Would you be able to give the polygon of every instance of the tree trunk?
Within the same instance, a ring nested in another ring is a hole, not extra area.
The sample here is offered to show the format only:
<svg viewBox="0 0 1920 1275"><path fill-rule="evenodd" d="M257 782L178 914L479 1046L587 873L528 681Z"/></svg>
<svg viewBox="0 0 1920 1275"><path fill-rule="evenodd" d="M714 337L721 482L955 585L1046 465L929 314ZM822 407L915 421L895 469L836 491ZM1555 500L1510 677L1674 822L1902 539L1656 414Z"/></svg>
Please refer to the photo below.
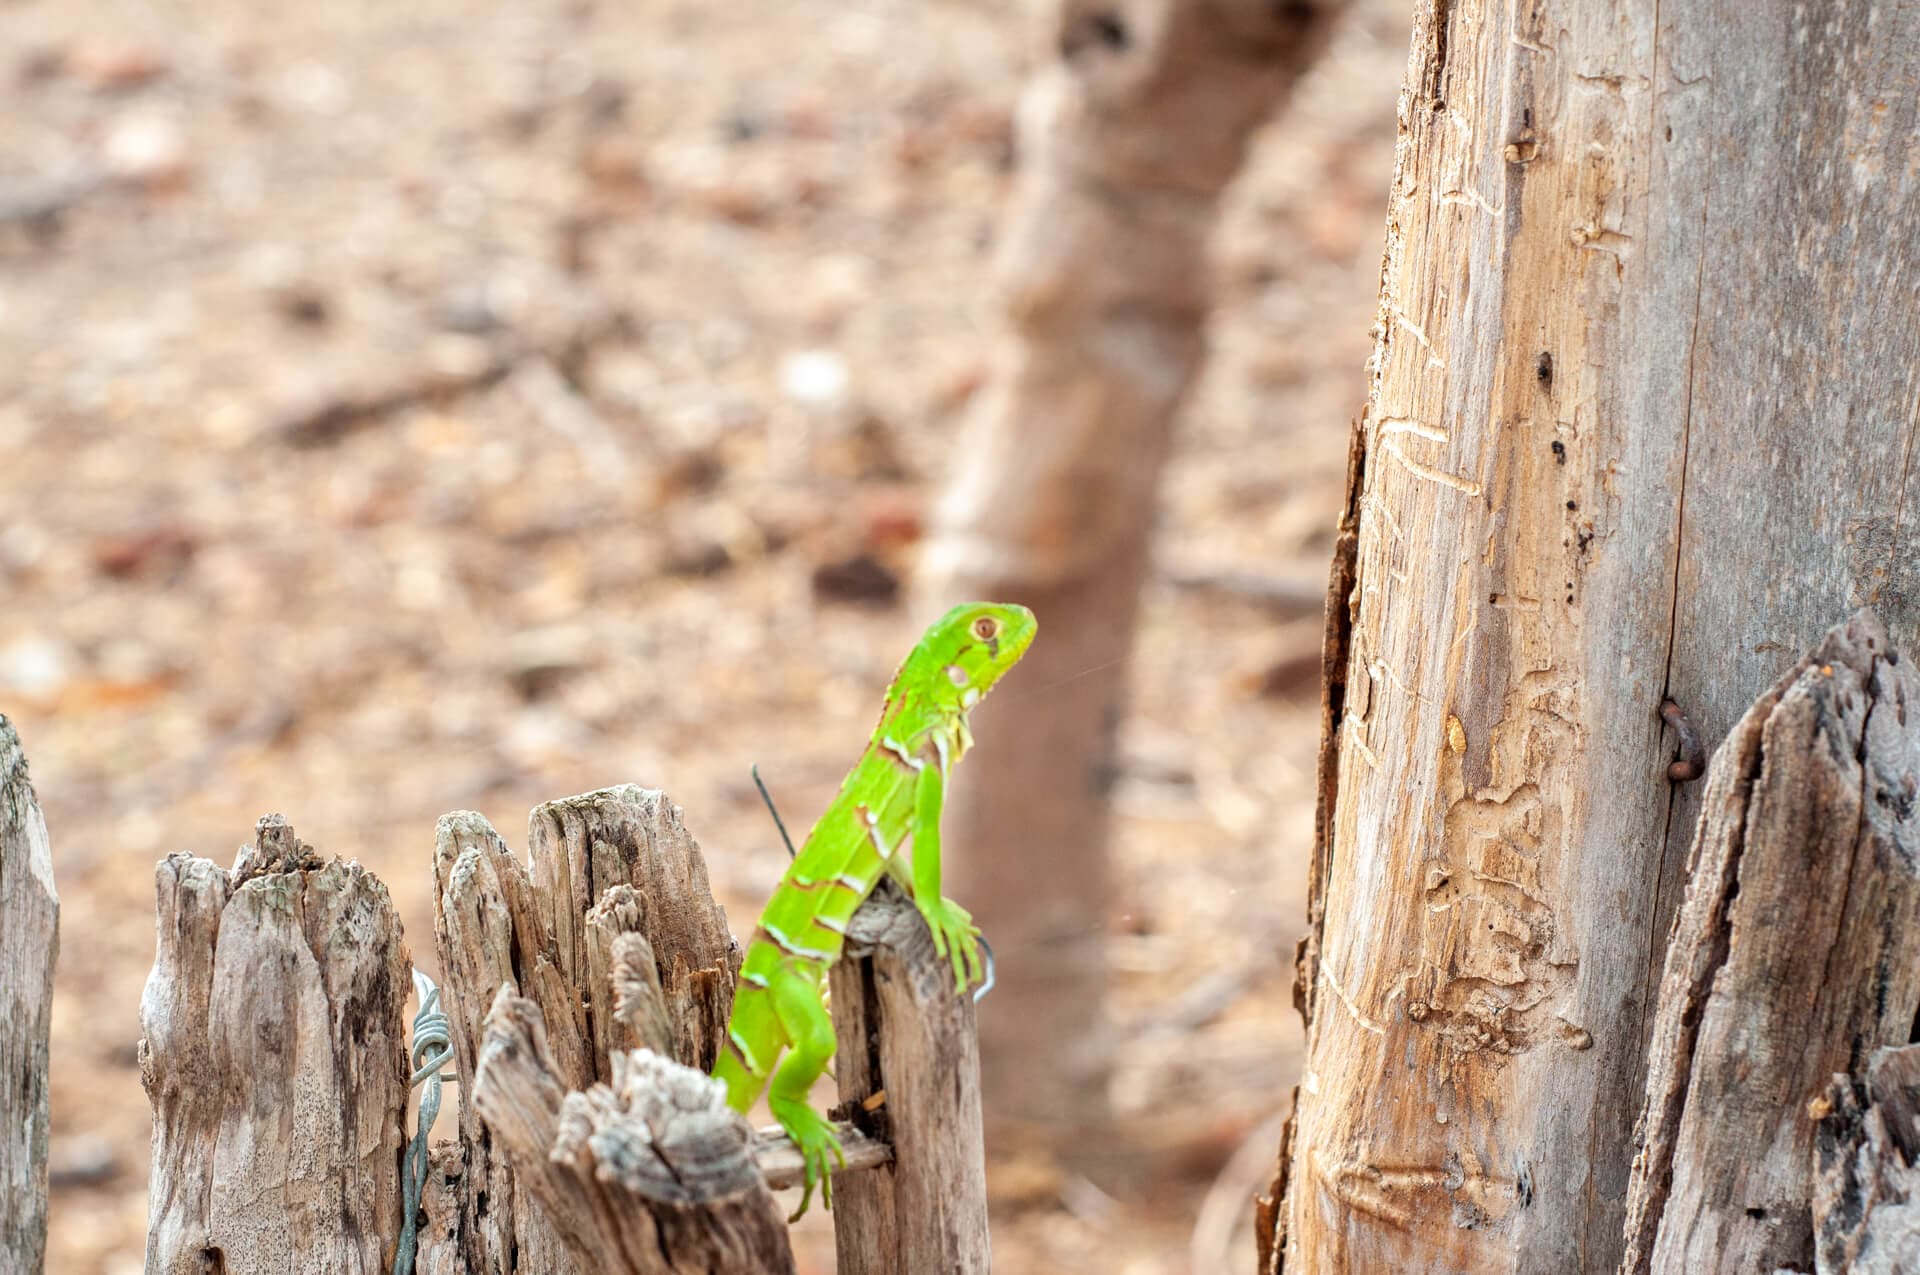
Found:
<svg viewBox="0 0 1920 1275"><path fill-rule="evenodd" d="M47 831L28 778L26 760L11 722L0 714L0 1270L35 1275L43 1268L46 1236L48 1130L49 1126L48 1056L53 974L58 951L58 903Z"/></svg>
<svg viewBox="0 0 1920 1275"><path fill-rule="evenodd" d="M1003 336L928 549L923 588L931 610L966 597L993 597L1033 606L1044 630L1011 692L981 707L975 727L983 746L959 778L949 817L951 893L973 909L996 945L1000 984L981 1012L983 1079L997 1126L1027 1125L1057 1142L1104 1112L1102 1007L1108 789L1157 487L1174 413L1200 362L1209 296L1205 250L1220 191L1238 169L1250 136L1320 51L1340 3L1275 5L1268 0L1063 0L1051 28L1055 56L1029 88L1022 114L1023 169L996 271Z"/></svg>
<svg viewBox="0 0 1920 1275"><path fill-rule="evenodd" d="M1920 270L1920 164L1914 160L1920 9L1548 0L1521 8L1461 0L1422 7L1401 104L1402 146L1391 206L1373 379L1349 496L1352 590L1330 616L1328 734L1323 743L1323 819L1299 977L1310 1042L1277 1208L1266 1213L1265 1265L1300 1271L1611 1271L1619 1263L1646 1038L1697 796L1667 779L1674 744L1657 711L1669 693L1711 741L1838 616L1870 602L1909 651L1920 616L1908 457L1920 427L1920 340L1910 301Z"/></svg>

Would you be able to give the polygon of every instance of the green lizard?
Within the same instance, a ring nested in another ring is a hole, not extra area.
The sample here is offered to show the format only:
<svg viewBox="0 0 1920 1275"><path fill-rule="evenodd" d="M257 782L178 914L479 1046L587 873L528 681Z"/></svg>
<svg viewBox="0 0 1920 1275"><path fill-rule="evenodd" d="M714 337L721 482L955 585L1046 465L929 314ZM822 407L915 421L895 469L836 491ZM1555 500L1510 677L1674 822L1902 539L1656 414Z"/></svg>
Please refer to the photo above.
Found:
<svg viewBox="0 0 1920 1275"><path fill-rule="evenodd" d="M823 997L827 968L840 957L849 920L886 873L906 888L930 928L936 952L952 963L959 992L981 974L978 932L966 910L941 895L940 818L952 767L973 743L967 714L1029 647L1037 628L1033 613L1015 604L972 603L955 607L932 626L896 672L871 741L810 833L763 911L744 958L726 1044L712 1074L726 1084L728 1103L743 1114L766 1088L770 1110L805 1159L805 1188L796 1218L805 1212L816 1181L830 1204L830 1159L845 1161L829 1120L808 1105L808 1093L835 1053L835 1033ZM911 858L901 852L911 838Z"/></svg>

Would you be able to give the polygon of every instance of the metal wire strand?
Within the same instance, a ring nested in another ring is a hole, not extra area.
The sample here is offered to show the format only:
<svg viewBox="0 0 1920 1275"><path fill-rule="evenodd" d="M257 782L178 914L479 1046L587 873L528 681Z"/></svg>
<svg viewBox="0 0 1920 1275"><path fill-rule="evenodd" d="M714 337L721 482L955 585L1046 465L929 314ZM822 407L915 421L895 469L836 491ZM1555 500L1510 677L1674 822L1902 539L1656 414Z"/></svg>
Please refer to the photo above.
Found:
<svg viewBox="0 0 1920 1275"><path fill-rule="evenodd" d="M413 1041L410 1058L414 1069L410 1084L423 1087L419 1104L416 1133L409 1144L403 1165L403 1224L394 1260L393 1275L411 1275L416 1252L418 1215L427 1172L428 1136L440 1110L442 1084L457 1077L440 1074L440 1068L453 1058L450 1018L439 1008L440 992L434 982L415 968L412 973L419 1008L413 1023Z"/></svg>

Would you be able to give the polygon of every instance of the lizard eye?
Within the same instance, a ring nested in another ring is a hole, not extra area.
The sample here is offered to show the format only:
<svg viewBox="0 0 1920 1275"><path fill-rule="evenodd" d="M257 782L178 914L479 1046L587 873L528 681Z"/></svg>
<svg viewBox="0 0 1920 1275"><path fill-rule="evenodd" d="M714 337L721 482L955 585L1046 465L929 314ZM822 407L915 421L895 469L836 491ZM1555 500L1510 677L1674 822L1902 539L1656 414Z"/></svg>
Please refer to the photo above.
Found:
<svg viewBox="0 0 1920 1275"><path fill-rule="evenodd" d="M982 616L973 621L972 631L975 636L984 641L990 641L996 637L1000 628L999 622L991 616Z"/></svg>

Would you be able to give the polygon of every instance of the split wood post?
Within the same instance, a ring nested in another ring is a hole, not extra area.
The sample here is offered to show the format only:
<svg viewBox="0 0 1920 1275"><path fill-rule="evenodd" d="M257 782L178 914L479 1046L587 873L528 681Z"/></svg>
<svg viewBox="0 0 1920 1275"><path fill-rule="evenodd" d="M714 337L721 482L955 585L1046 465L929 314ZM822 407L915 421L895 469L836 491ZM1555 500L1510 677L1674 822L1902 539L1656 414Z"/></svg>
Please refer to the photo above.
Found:
<svg viewBox="0 0 1920 1275"><path fill-rule="evenodd" d="M488 1015L504 984L534 1006L544 1034L544 1066L559 1094L592 1092L597 1082L612 1084L612 1054L648 1045L702 1072L711 1067L729 1012L738 957L723 912L710 896L704 857L673 803L661 792L627 785L542 804L529 815L529 862L518 860L484 817L468 811L442 817L435 849L436 935L460 1088L461 1161L443 1155L434 1162L442 1184L421 1256L487 1275L529 1271L560 1275L593 1269L566 1246L568 1234L520 1191L522 1174L500 1150L473 1097ZM630 985L624 1013L615 1004L622 978ZM530 1118L519 1126L527 1137L544 1128ZM458 1201L459 1223L439 1213ZM457 1249L457 1258L440 1256L447 1244Z"/></svg>
<svg viewBox="0 0 1920 1275"><path fill-rule="evenodd" d="M1308 1021L1308 1054L1284 1169L1261 1223L1267 1271L1612 1272L1622 1258L1633 1138L1660 967L1699 798L1665 773L1676 744L1658 715L1669 694L1710 743L1838 616L1872 603L1907 650L1920 629L1913 451L1920 340L1905 283L1920 277L1920 171L1910 154L1920 115L1920 8L1584 1L1434 0L1420 5L1404 90L1371 385L1356 452L1332 614L1319 824L1299 993Z"/></svg>
<svg viewBox="0 0 1920 1275"><path fill-rule="evenodd" d="M141 1002L140 1065L155 1116L146 1275L202 1275L209 1270L297 1275L388 1275L401 1207L400 1170L409 1087L404 1016L411 962L385 888L356 863L319 859L280 815L268 815L230 872L205 859L173 854L157 868L158 950Z"/></svg>
<svg viewBox="0 0 1920 1275"><path fill-rule="evenodd" d="M834 1220L840 1275L971 1275L991 1269L975 1014L972 998L955 994L952 964L935 954L930 931L910 900L892 882L883 882L856 914L848 930L848 951L830 975L837 1044L835 1070L842 1111L858 1125L870 1122L892 1147L892 1162L862 1174L843 1173L835 1178Z"/></svg>
<svg viewBox="0 0 1920 1275"><path fill-rule="evenodd" d="M983 705L974 722L983 745L958 778L948 807L949 883L996 939L1000 984L980 1016L985 1081L996 1128L1065 1146L1104 1117L1106 848L1115 745L1158 485L1176 411L1201 362L1211 292L1206 250L1222 189L1238 171L1250 138L1319 55L1344 0L1060 0L1048 7L1048 60L1027 90L1020 114L1021 175L994 270L1000 334L927 550L920 591L930 612L967 597L1025 602L1041 617L1043 633L1016 679L1044 697L1007 693Z"/></svg>
<svg viewBox="0 0 1920 1275"><path fill-rule="evenodd" d="M1750 709L1716 753L1705 784L1686 892L1676 920L1652 1028L1646 1100L1637 1130L1623 1275L1810 1270L1814 1263L1815 1114L1835 1075L1861 1070L1878 1047L1907 1045L1920 1005L1920 674L1889 647L1879 623L1865 612L1834 631Z"/></svg>
<svg viewBox="0 0 1920 1275"><path fill-rule="evenodd" d="M34 1275L43 1269L46 1233L49 1094L48 1048L53 976L58 949L58 906L48 833L29 781L27 763L13 724L0 714L0 1269Z"/></svg>
<svg viewBox="0 0 1920 1275"><path fill-rule="evenodd" d="M539 1007L503 987L487 1017L472 1100L524 1187L540 1202L542 1222L556 1233L582 1268L609 1275L791 1275L795 1267L781 1214L751 1155L753 1136L745 1120L726 1105L723 1088L703 1074L645 1050L615 1050L610 1057L611 1082L569 1093L558 1077Z"/></svg>
<svg viewBox="0 0 1920 1275"><path fill-rule="evenodd" d="M1836 1076L1826 1100L1817 1138L1818 1176L1813 1203L1816 1275L1909 1275L1920 1266L1920 1044L1874 1050L1861 1074Z"/></svg>
<svg viewBox="0 0 1920 1275"><path fill-rule="evenodd" d="M531 866L522 866L478 814L443 817L436 854L440 939L461 1076L475 1076L463 1105L464 1166L439 1158L441 1200L430 1200L421 1269L439 1269L449 1247L465 1243L472 1270L607 1270L640 1274L791 1270L785 1229L768 1189L800 1182L800 1157L776 1129L751 1136L706 1077L725 1026L737 967L698 847L663 794L627 787L551 803L534 811ZM892 886L883 886L852 921L848 956L833 969L840 1091L855 1120L838 1125L849 1162L835 1177L835 1219L842 1275L986 1271L988 1239L972 1002L954 993L951 965L935 956L921 916ZM558 977L567 947L553 935L570 934L587 993L573 997ZM476 987L501 986L471 1039ZM559 919L569 898L575 908L598 887L606 887L580 923ZM490 1227L477 1199L486 1184L485 1208L511 1220Z"/></svg>

